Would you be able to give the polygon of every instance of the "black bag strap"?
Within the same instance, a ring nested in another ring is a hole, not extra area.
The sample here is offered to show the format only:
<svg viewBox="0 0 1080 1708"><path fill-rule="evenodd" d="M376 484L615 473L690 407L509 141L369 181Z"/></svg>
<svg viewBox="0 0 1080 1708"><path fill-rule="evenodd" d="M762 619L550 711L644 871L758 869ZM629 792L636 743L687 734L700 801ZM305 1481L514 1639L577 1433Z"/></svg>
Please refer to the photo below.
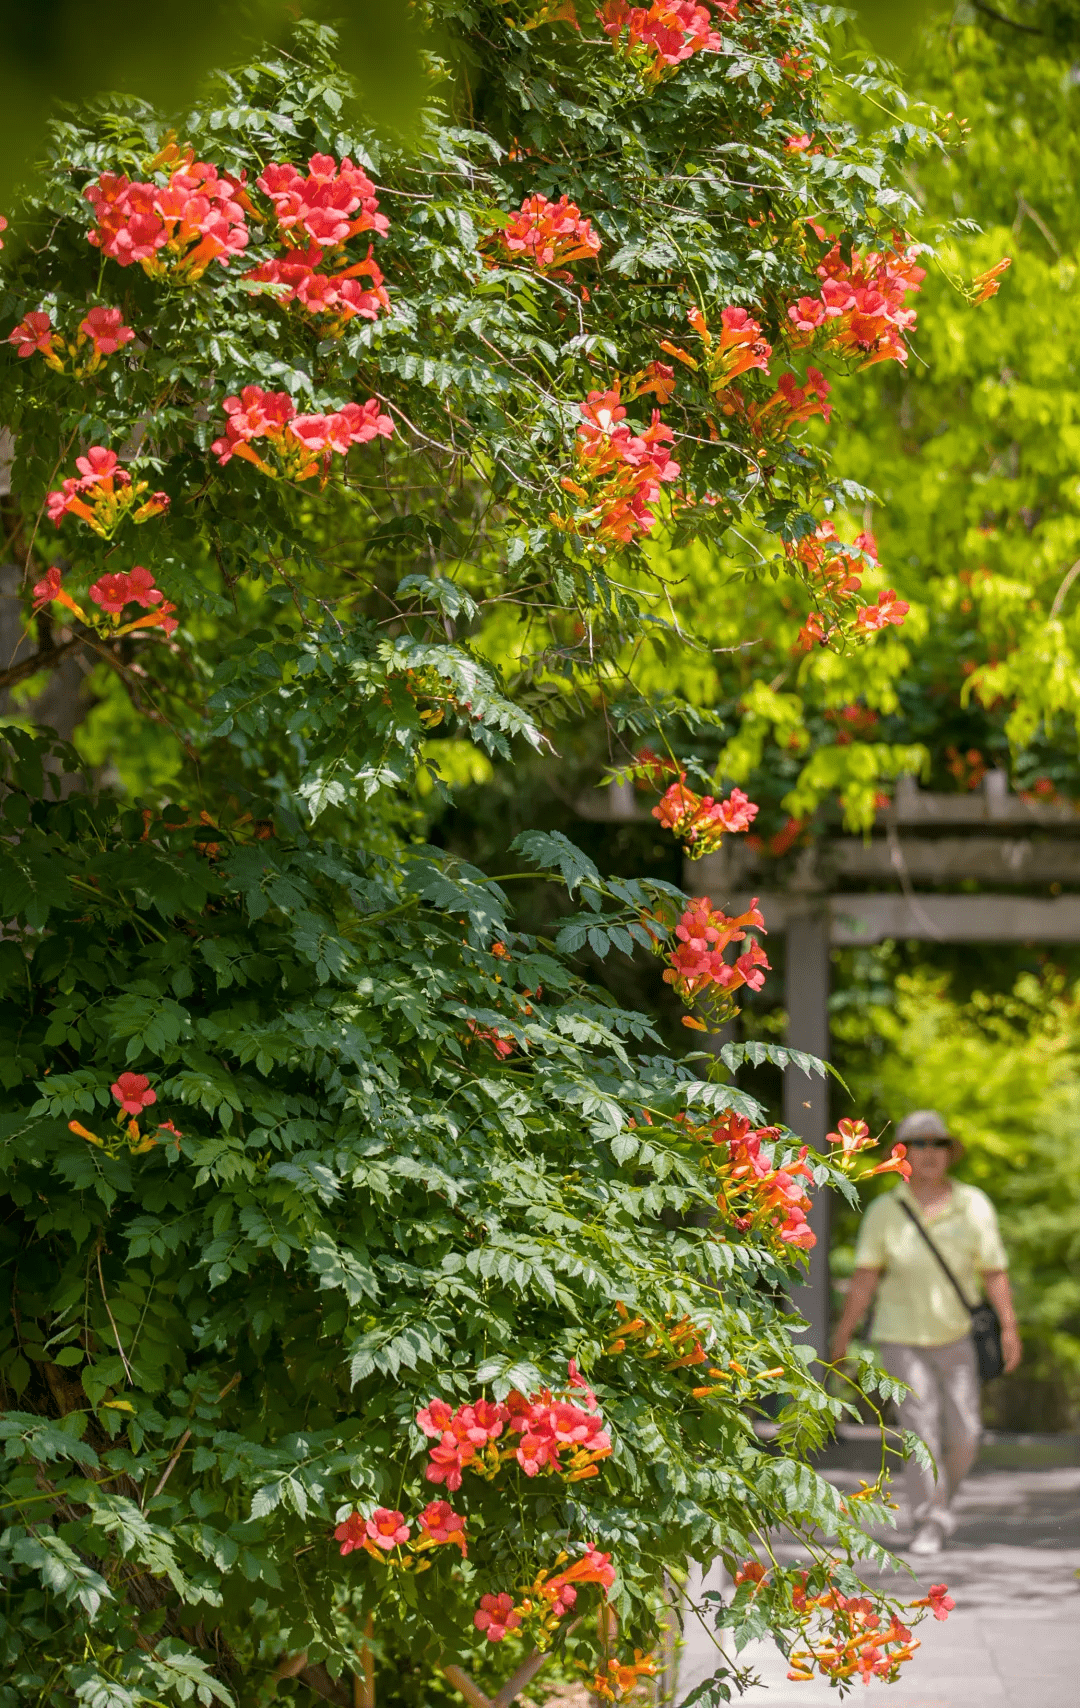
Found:
<svg viewBox="0 0 1080 1708"><path fill-rule="evenodd" d="M975 1308L970 1304L957 1279L920 1218L903 1197L897 1195L898 1204L915 1226L939 1264L967 1311L972 1314Z"/></svg>

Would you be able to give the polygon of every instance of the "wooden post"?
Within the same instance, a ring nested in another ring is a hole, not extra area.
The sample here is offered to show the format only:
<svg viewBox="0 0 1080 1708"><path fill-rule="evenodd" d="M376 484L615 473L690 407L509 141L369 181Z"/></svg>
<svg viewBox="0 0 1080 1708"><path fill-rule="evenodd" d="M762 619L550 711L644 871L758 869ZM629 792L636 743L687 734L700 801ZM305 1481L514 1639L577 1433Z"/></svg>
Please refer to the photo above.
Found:
<svg viewBox="0 0 1080 1708"><path fill-rule="evenodd" d="M787 1040L789 1046L825 1059L829 1046L828 1016L829 976L829 918L823 898L821 904L789 915L786 934L785 1001L788 1017ZM829 1247L830 1203L827 1191L815 1190L810 1222L818 1241L809 1254L809 1268L805 1282L792 1287L792 1304L807 1321L810 1343L821 1358L827 1356L830 1312ZM783 1107L785 1124L811 1146L824 1153L829 1122L827 1081L790 1067L784 1072Z"/></svg>

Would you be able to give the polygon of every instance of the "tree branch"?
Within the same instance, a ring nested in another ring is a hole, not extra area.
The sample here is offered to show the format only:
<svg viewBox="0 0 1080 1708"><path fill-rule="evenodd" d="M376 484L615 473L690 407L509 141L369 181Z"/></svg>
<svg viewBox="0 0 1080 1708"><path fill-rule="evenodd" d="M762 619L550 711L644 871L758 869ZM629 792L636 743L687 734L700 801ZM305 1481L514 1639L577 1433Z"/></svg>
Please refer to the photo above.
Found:
<svg viewBox="0 0 1080 1708"><path fill-rule="evenodd" d="M442 1667L443 1675L466 1699L471 1704L471 1708L492 1708L491 1701L471 1677L455 1664L447 1664Z"/></svg>
<svg viewBox="0 0 1080 1708"><path fill-rule="evenodd" d="M444 1676L466 1699L472 1708L510 1708L514 1701L551 1657L549 1651L534 1650L502 1685L494 1698L489 1698L468 1674L456 1664L445 1664L442 1668ZM567 1635L572 1634L582 1622L579 1616L568 1629Z"/></svg>
<svg viewBox="0 0 1080 1708"><path fill-rule="evenodd" d="M97 1271L102 1298L114 1336L118 1353L130 1386L134 1386L134 1381L131 1370L108 1300L104 1284L101 1261L101 1241L100 1236L95 1250Z"/></svg>
<svg viewBox="0 0 1080 1708"><path fill-rule="evenodd" d="M314 1665L305 1666L296 1676L319 1696L335 1704L340 1708L352 1708L353 1699L351 1689L347 1689L343 1683L334 1680L322 1662Z"/></svg>
<svg viewBox="0 0 1080 1708"><path fill-rule="evenodd" d="M342 1681L335 1681L322 1663L309 1664L306 1650L290 1656L283 1656L276 1666L274 1673L275 1681L286 1678L297 1678L319 1696L343 1708L353 1708L354 1692ZM345 1679L351 1678L349 1674L344 1674Z"/></svg>
<svg viewBox="0 0 1080 1708"><path fill-rule="evenodd" d="M1004 24L1020 32L1039 37L1043 37L1045 32L1035 27L1021 23L1000 12L982 0L971 0L973 9L996 21Z"/></svg>
<svg viewBox="0 0 1080 1708"><path fill-rule="evenodd" d="M152 1499L160 1494L176 1466L192 1433L190 1427L181 1436L153 1492ZM238 1371L220 1391L217 1397L219 1404L241 1379L241 1375Z"/></svg>
<svg viewBox="0 0 1080 1708"><path fill-rule="evenodd" d="M1058 588L1049 613L1049 620L1057 617L1069 590L1080 571L1080 559L1078 559L1067 572Z"/></svg>
<svg viewBox="0 0 1080 1708"><path fill-rule="evenodd" d="M0 671L0 691L6 690L41 670L56 668L63 659L85 644L85 637L77 636L59 646L42 649L21 662Z"/></svg>
<svg viewBox="0 0 1080 1708"><path fill-rule="evenodd" d="M536 1650L528 1657L502 1686L493 1700L492 1708L508 1708L550 1658L550 1652Z"/></svg>

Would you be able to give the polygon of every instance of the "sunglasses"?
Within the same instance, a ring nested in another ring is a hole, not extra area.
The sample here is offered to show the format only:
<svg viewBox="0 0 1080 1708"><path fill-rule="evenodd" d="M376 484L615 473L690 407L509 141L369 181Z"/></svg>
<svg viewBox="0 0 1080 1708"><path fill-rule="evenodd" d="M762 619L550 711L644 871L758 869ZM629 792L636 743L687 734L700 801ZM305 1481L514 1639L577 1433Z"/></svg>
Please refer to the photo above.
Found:
<svg viewBox="0 0 1080 1708"><path fill-rule="evenodd" d="M931 1149L948 1150L952 1148L952 1140L947 1138L931 1139L916 1138L906 1141L906 1147L909 1151Z"/></svg>

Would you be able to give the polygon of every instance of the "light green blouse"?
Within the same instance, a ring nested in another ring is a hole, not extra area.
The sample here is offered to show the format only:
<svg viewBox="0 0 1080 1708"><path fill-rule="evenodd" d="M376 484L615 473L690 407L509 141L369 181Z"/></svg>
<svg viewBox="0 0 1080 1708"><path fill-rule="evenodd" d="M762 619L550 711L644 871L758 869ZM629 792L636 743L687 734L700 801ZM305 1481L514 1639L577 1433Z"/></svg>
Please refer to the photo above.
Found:
<svg viewBox="0 0 1080 1708"><path fill-rule="evenodd" d="M970 1318L934 1256L899 1204L902 1195L921 1218L972 1305L983 1297L982 1274L1008 1267L992 1202L978 1188L954 1181L950 1205L932 1217L925 1216L904 1183L873 1201L860 1227L855 1257L856 1266L882 1270L870 1331L873 1340L920 1346L946 1345L970 1332Z"/></svg>

